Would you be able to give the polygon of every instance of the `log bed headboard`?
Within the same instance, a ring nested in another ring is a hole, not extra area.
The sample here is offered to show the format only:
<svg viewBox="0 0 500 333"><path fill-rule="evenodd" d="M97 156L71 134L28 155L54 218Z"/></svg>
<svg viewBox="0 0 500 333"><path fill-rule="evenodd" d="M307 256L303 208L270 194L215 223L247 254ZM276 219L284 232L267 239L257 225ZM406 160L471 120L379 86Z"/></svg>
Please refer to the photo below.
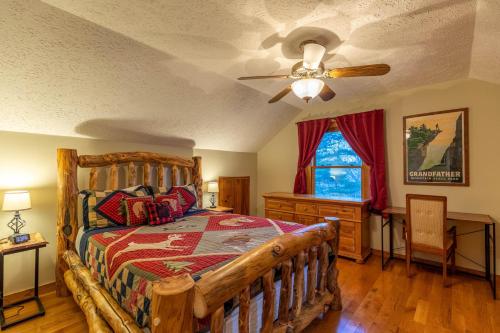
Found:
<svg viewBox="0 0 500 333"><path fill-rule="evenodd" d="M97 183L99 173L105 170L107 189L118 189L119 179L118 168L123 165L126 169L126 183L128 187L140 184L151 185L152 172L156 167L156 183L158 187L165 186L166 177L170 177L172 185L179 185L193 183L197 190L198 201L200 206L202 201L202 182L201 157L194 157L190 159L185 159L180 157L148 152L121 152L98 155L78 155L75 149L57 149L57 251L56 274L56 290L58 296L65 296L70 295L64 281L64 273L68 267L62 256L66 250L74 250L78 226L77 208L78 192L78 167L90 169L88 189L97 189ZM137 168L143 166L143 177L142 182L137 180ZM166 170L170 170L170 175L166 175Z"/></svg>

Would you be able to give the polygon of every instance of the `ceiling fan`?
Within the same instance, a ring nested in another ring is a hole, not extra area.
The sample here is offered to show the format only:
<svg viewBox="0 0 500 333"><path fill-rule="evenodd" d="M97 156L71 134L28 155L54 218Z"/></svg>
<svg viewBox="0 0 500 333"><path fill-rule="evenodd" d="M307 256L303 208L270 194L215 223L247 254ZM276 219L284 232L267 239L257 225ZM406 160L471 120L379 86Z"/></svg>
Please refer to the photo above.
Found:
<svg viewBox="0 0 500 333"><path fill-rule="evenodd" d="M322 59L327 48L313 40L303 41L300 46L304 53L303 60L295 64L292 68L290 75L277 75L259 76L239 77L238 80L269 79L275 78L278 79L294 79L295 81L269 100L268 103L275 103L292 91L300 98L305 100L306 102L319 95L323 101L328 101L335 97L335 93L322 79L364 76L375 76L384 75L390 71L390 66L385 64L379 64L329 69L325 69Z"/></svg>

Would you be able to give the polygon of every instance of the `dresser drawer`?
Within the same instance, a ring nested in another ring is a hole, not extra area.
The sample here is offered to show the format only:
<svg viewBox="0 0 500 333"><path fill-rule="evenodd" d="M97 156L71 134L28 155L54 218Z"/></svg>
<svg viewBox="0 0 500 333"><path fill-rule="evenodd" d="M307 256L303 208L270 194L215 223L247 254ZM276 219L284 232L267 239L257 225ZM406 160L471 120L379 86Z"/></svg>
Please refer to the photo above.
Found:
<svg viewBox="0 0 500 333"><path fill-rule="evenodd" d="M283 200L268 199L265 204L267 209L281 210L286 211L294 212L295 210L295 204L292 202L290 202Z"/></svg>
<svg viewBox="0 0 500 333"><path fill-rule="evenodd" d="M295 215L295 220L296 222L301 224L308 225L316 224L317 222L317 218L313 216L301 215Z"/></svg>
<svg viewBox="0 0 500 333"><path fill-rule="evenodd" d="M295 218L294 214L290 213L275 211L270 210L266 210L266 218L274 219L279 220L291 222L295 222Z"/></svg>
<svg viewBox="0 0 500 333"><path fill-rule="evenodd" d="M298 214L302 214L317 215L317 205L315 204L301 203L297 203L295 208L295 212Z"/></svg>
<svg viewBox="0 0 500 333"><path fill-rule="evenodd" d="M355 240L354 238L340 236L339 241L339 250L342 251L353 253L356 251Z"/></svg>
<svg viewBox="0 0 500 333"><path fill-rule="evenodd" d="M331 216L348 219L356 220L360 220L360 213L359 208L354 207L350 206L338 205L319 205L319 215L324 216Z"/></svg>

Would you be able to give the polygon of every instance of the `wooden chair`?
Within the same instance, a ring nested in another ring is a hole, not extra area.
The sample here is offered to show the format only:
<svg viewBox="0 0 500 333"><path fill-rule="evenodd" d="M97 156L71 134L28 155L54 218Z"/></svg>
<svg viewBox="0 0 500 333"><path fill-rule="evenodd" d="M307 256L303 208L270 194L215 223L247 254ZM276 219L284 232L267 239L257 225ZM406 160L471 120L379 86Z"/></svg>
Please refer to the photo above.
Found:
<svg viewBox="0 0 500 333"><path fill-rule="evenodd" d="M443 266L443 284L447 287L447 265L450 258L453 272L455 268L456 230L455 226L447 231L447 198L443 196L433 196L425 195L407 194L406 199L406 251L407 273L411 277L411 266L412 252L417 251L442 256Z"/></svg>

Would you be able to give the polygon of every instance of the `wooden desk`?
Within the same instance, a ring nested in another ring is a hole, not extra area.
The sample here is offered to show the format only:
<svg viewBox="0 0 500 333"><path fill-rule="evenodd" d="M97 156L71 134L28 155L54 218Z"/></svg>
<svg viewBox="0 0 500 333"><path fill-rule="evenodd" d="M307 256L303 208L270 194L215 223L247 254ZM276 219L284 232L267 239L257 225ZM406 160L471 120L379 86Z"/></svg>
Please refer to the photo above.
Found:
<svg viewBox="0 0 500 333"><path fill-rule="evenodd" d="M489 283L493 294L493 298L496 299L496 227L495 222L489 215L483 214L457 212L447 211L447 217L449 221L456 221L476 223L484 225L485 250L485 278ZM404 223L406 216L406 207L389 207L382 211L381 220L381 260L382 270L384 270L388 262L394 258L393 243L393 216L398 216L402 218ZM389 226L389 257L386 262L384 259L384 227Z"/></svg>

